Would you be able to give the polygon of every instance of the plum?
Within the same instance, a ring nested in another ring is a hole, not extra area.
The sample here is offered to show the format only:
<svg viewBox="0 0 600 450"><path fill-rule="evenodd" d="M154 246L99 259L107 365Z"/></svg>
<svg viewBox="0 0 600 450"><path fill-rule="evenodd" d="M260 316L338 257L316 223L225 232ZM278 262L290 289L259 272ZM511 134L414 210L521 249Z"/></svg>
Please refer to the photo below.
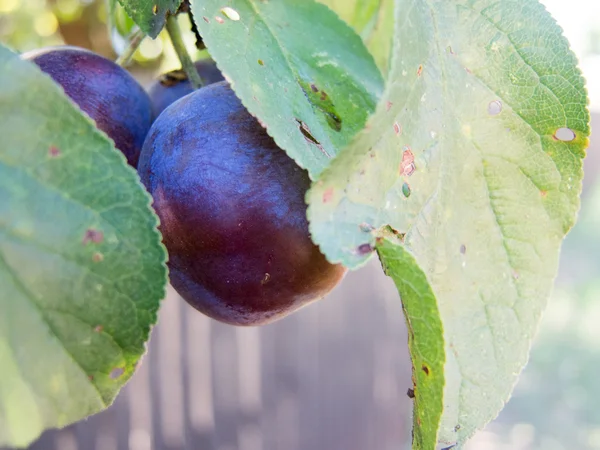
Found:
<svg viewBox="0 0 600 450"><path fill-rule="evenodd" d="M310 184L308 174L286 155L244 107L225 81L198 90L182 98L167 108L154 123L144 144L138 169L142 180L154 199L154 207L160 218L160 228L168 253L171 284L190 305L216 320L235 325L260 325L272 322L325 295L337 285L345 273L343 266L329 263L310 239L306 214L305 194Z"/></svg>
<svg viewBox="0 0 600 450"><path fill-rule="evenodd" d="M158 117L163 110L171 104L182 97L190 93L194 90L185 73L181 68L161 75L149 88L149 93L153 108L154 117ZM217 67L214 61L206 59L195 62L196 69L206 85L224 81L224 77Z"/></svg>
<svg viewBox="0 0 600 450"><path fill-rule="evenodd" d="M63 88L67 96L95 121L97 127L104 132L113 140L115 145L126 157L131 166L136 167L142 146L152 122L151 102L148 95L139 83L125 70L110 60L88 50L70 46L44 48L23 54L22 57L33 62Z"/></svg>

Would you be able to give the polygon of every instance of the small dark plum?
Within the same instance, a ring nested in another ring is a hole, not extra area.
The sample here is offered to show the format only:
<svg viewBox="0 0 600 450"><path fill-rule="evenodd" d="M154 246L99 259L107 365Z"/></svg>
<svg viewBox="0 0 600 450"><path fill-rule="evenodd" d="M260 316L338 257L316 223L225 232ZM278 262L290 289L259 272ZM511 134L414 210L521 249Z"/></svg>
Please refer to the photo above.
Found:
<svg viewBox="0 0 600 450"><path fill-rule="evenodd" d="M155 209L160 218L160 229L169 254L169 266L172 285L189 304L214 319L234 325L262 325L279 319L307 304L323 297L336 286L345 274L343 266L330 264L310 239L306 213L305 193L311 184L307 172L296 165L247 111L225 81L198 90L186 96L166 109L153 124L143 148L138 169L142 180L153 197Z"/></svg>
<svg viewBox="0 0 600 450"><path fill-rule="evenodd" d="M142 146L152 122L151 102L148 95L139 83L125 70L113 62L91 51L77 47L63 46L41 49L23 54L22 57L33 62L63 88L67 96L95 121L97 127L104 132L114 141L116 148L122 151L131 166L136 167Z"/></svg>
<svg viewBox="0 0 600 450"><path fill-rule="evenodd" d="M189 94L194 90L186 74L181 68L161 75L149 88L149 93L153 108L154 117L158 117L163 110L179 99ZM213 60L206 59L195 62L196 69L206 85L224 81L224 77Z"/></svg>

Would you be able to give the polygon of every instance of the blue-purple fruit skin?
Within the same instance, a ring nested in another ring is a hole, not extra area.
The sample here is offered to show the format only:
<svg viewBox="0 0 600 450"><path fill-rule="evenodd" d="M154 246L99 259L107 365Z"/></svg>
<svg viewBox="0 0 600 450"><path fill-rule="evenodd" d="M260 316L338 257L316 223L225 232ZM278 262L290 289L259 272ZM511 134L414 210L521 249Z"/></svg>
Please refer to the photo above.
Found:
<svg viewBox="0 0 600 450"><path fill-rule="evenodd" d="M279 319L307 304L323 297L339 283L346 271L342 266L330 264L310 239L306 214L305 194L311 184L307 172L296 165L246 110L227 83L221 82L193 92L167 108L154 123L143 148L138 169L142 180L154 199L154 207L160 218L163 241L168 250L171 283L181 296L196 309L217 320L234 325L262 325Z"/></svg>
<svg viewBox="0 0 600 450"><path fill-rule="evenodd" d="M154 81L149 89L149 93L153 108L154 117L158 117L163 110L176 101L186 95L190 94L194 90L184 71L179 69L164 74ZM206 85L224 81L224 77L213 60L206 59L195 62L196 69Z"/></svg>
<svg viewBox="0 0 600 450"><path fill-rule="evenodd" d="M69 46L63 46L37 50L23 54L22 57L33 62L63 88L67 96L95 121L97 127L104 132L113 140L115 145L126 157L131 166L136 167L141 149L152 122L151 102L148 95L142 87L127 71L110 60L88 50Z"/></svg>

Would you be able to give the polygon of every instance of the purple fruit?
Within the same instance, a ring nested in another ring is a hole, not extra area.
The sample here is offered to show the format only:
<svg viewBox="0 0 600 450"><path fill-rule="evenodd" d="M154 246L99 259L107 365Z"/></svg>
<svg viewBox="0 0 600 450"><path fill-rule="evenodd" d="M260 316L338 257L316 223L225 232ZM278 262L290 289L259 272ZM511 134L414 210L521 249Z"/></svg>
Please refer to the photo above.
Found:
<svg viewBox="0 0 600 450"><path fill-rule="evenodd" d="M184 71L179 69L161 75L150 87L149 93L153 108L154 117L158 117L159 114L170 105L184 96L190 94L194 90ZM224 81L224 77L212 60L200 60L195 63L196 69L206 85Z"/></svg>
<svg viewBox="0 0 600 450"><path fill-rule="evenodd" d="M345 273L343 266L330 264L310 239L306 214L305 193L311 184L307 172L299 167L281 150L243 106L227 83L221 82L193 92L167 108L153 124L143 148L138 169L143 182L154 198L154 208L160 217L163 240L169 252L169 266L172 285L189 304L210 317L233 325L259 325L274 321L325 295L337 285Z"/></svg>
<svg viewBox="0 0 600 450"><path fill-rule="evenodd" d="M113 62L93 52L75 47L65 46L42 49L26 53L22 57L33 62L63 88L67 96L95 121L98 128L106 133L114 142L116 147L123 152L131 166L136 167L142 146L152 122L151 103L147 94L135 79L125 70Z"/></svg>

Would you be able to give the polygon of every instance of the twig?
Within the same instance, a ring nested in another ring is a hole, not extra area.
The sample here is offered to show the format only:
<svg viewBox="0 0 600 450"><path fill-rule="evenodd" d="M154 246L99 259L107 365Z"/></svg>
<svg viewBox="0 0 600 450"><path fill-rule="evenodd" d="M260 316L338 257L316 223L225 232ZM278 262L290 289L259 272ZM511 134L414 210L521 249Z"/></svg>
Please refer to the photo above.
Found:
<svg viewBox="0 0 600 450"><path fill-rule="evenodd" d="M188 78L194 89L201 88L204 84L202 78L200 77L183 41L180 28L176 16L171 15L167 18L166 27L176 53Z"/></svg>

